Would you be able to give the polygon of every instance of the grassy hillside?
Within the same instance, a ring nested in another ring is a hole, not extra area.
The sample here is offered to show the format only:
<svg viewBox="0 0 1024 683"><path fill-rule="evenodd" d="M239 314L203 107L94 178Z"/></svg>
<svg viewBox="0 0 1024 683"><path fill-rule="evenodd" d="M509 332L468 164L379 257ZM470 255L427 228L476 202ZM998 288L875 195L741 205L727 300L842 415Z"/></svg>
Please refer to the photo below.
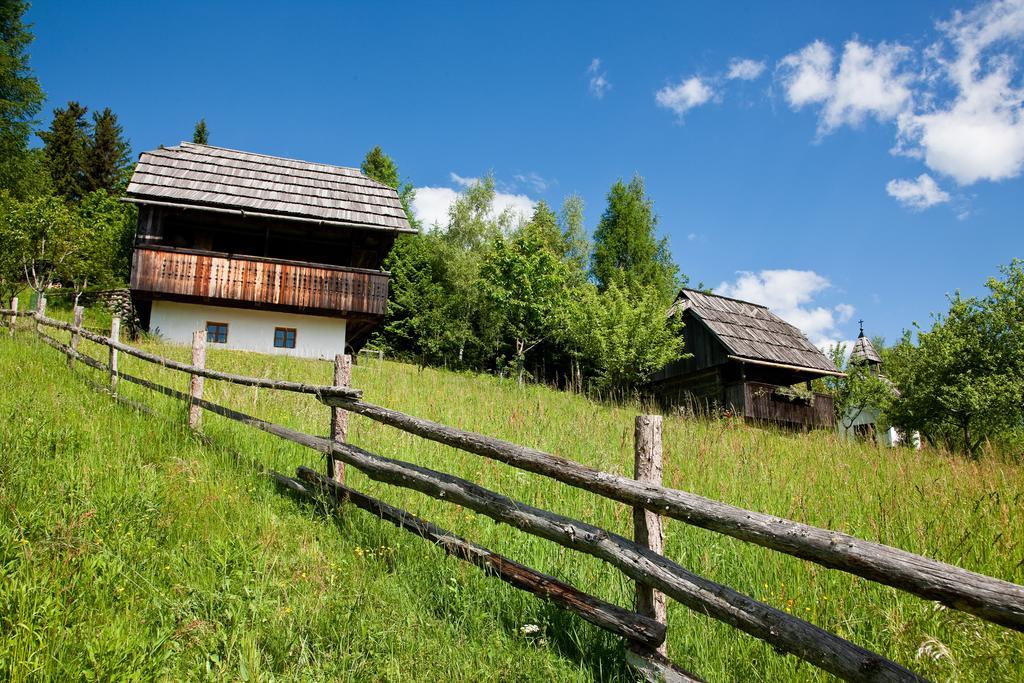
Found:
<svg viewBox="0 0 1024 683"><path fill-rule="evenodd" d="M285 471L316 462L316 454L206 414L206 445L183 430L184 407L129 384L121 393L155 408L160 418L141 415L86 387L93 370L67 370L59 354L25 336L16 342L0 337L0 372L7 390L1 394L0 524L0 678L169 678L599 680L622 678L621 645L612 637L481 574L357 509L329 521L277 491L245 458ZM831 433L783 434L726 421L665 420L666 484L718 499L880 541L1024 584L1024 469L992 461L975 463L927 452L889 451L838 441ZM666 553L686 567L814 622L939 680L1019 680L1024 674L1024 636L850 576L668 520ZM547 450L612 472L631 473L633 407L608 407L541 387L519 387L497 379L373 362L354 368L354 383L373 402ZM352 416L350 440L370 450L456 474L530 503L629 534L631 513L622 505ZM387 487L350 471L349 484L618 604L629 605L633 585L608 566L416 493ZM670 604L669 647L673 659L711 680L818 680L828 676L719 623ZM329 411L312 399L206 382L210 399L313 433L327 433ZM330 364L211 350L208 366L251 374L328 383ZM122 356L122 368L184 389L187 378ZM166 355L186 359L187 349L150 345ZM542 627L538 636L521 635L526 623Z"/></svg>

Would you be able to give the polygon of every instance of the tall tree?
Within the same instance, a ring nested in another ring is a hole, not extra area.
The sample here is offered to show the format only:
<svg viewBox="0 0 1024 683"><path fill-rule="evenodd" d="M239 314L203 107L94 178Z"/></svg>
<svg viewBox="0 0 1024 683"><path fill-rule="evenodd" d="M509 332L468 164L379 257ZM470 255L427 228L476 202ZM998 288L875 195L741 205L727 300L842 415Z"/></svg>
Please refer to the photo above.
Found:
<svg viewBox="0 0 1024 683"><path fill-rule="evenodd" d="M621 397L626 397L649 379L652 374L669 363L685 356L681 320L676 316L667 316L662 294L652 286L627 287L612 281L602 293L590 282L578 289L570 299L560 326L560 333L573 354L589 367L591 373L596 377L599 389L614 391Z"/></svg>
<svg viewBox="0 0 1024 683"><path fill-rule="evenodd" d="M529 233L537 244L545 248L560 259L565 256L565 245L558 222L558 217L543 198L535 205L533 213L530 219L523 227L523 231Z"/></svg>
<svg viewBox="0 0 1024 683"><path fill-rule="evenodd" d="M420 225L412 210L412 204L415 198L415 190L412 184L408 182L402 183L397 166L391 157L384 153L380 146L376 146L368 152L361 165L361 171L368 177L389 186L397 191L411 228L419 229Z"/></svg>
<svg viewBox="0 0 1024 683"><path fill-rule="evenodd" d="M594 247L592 257L592 274L600 290L604 291L615 281L630 287L652 287L659 292L666 303L673 299L682 283L668 249L667 238L658 239L655 234L657 227L657 218L653 210L653 203L645 194L643 179L637 174L627 185L620 180L613 185L608 194L608 204L594 233Z"/></svg>
<svg viewBox="0 0 1024 683"><path fill-rule="evenodd" d="M3 0L0 4L0 189L5 189L21 198L31 193L31 189L24 186L23 180L32 168L32 160L28 150L28 140L37 115L41 110L44 96L37 80L32 74L27 49L33 38L29 25L22 21L29 4L20 0Z"/></svg>
<svg viewBox="0 0 1024 683"><path fill-rule="evenodd" d="M72 100L65 109L55 108L50 130L37 133L43 141L46 164L55 193L67 199L75 201L84 196L87 186L85 169L87 151L89 147L89 126L86 118L87 108Z"/></svg>
<svg viewBox="0 0 1024 683"><path fill-rule="evenodd" d="M66 278L79 270L75 264L85 250L88 242L88 236L76 211L60 197L33 197L24 202L19 202L9 208L0 219L6 223L3 231L10 234L10 239L18 248L21 265L29 286L38 294L43 294L58 278Z"/></svg>
<svg viewBox="0 0 1024 683"><path fill-rule="evenodd" d="M104 190L109 193L115 193L122 183L128 163L130 146L123 136L123 129L119 124L116 116L108 107L101 112L94 112L93 118L92 135L86 154L85 165L85 185L86 191Z"/></svg>
<svg viewBox="0 0 1024 683"><path fill-rule="evenodd" d="M195 124L192 141L197 144L208 145L208 132L207 125L204 118L202 118Z"/></svg>
<svg viewBox="0 0 1024 683"><path fill-rule="evenodd" d="M580 271L585 270L590 257L591 246L586 234L584 223L584 201L578 194L571 194L564 199L559 218L560 226L565 247L565 257Z"/></svg>
<svg viewBox="0 0 1024 683"><path fill-rule="evenodd" d="M1015 260L1002 269L1003 278L988 280L989 296L964 298L958 293L951 298L948 314L936 317L929 329L917 327L917 344L913 344L910 332L886 354L887 373L901 390L900 399L893 402L890 412L893 424L907 432L917 430L932 443L939 442L975 457L986 440L1006 438L1024 432L1024 269L1024 261Z"/></svg>
<svg viewBox="0 0 1024 683"><path fill-rule="evenodd" d="M541 230L524 229L509 239L498 237L494 248L485 259L481 272L481 278L493 324L499 337L511 342L514 368L520 385L524 379L526 354L558 330L558 315L566 300L570 281L569 268L547 239L552 235ZM554 237L560 237L553 213L548 209L550 224L554 229Z"/></svg>

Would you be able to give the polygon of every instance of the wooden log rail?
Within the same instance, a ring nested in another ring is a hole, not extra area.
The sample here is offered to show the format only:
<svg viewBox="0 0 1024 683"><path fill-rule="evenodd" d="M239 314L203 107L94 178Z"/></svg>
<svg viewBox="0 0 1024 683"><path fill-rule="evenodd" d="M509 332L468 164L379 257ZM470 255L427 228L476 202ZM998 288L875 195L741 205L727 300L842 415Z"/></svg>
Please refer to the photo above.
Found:
<svg viewBox="0 0 1024 683"><path fill-rule="evenodd" d="M633 506L640 506L687 523L913 593L1015 630L1024 632L1024 587L875 542L867 541L842 533L740 508L684 491L646 484L623 476L609 473L548 453L477 433L451 427L362 401L331 397L320 399L327 405L336 406L421 437L554 479L560 482Z"/></svg>
<svg viewBox="0 0 1024 683"><path fill-rule="evenodd" d="M223 381L239 385L279 390L312 395L319 398L336 397L358 398L362 392L352 388L326 385L316 385L292 381L250 377L205 369L149 353L120 342L116 342L107 337L80 328L76 328L71 324L45 317L36 313L29 313L39 324L79 334L83 338L160 366L209 379Z"/></svg>
<svg viewBox="0 0 1024 683"><path fill-rule="evenodd" d="M343 503L350 503L406 531L432 542L449 555L475 565L486 572L519 589L536 595L580 616L587 621L624 638L654 649L665 640L666 626L654 620L591 596L570 585L502 556L409 513L343 485L329 478L308 470L306 482L312 485L312 490L293 478L271 471L270 476L288 489L308 498L318 498L316 492L339 508Z"/></svg>

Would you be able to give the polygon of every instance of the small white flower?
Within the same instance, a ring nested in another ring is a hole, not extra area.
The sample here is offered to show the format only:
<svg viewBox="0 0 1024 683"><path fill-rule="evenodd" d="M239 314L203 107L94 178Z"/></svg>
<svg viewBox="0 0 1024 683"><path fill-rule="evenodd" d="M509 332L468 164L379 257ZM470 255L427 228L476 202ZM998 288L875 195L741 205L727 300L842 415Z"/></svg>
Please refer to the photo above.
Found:
<svg viewBox="0 0 1024 683"><path fill-rule="evenodd" d="M520 628L521 634L526 635L532 635L540 632L540 627L535 624L526 624Z"/></svg>

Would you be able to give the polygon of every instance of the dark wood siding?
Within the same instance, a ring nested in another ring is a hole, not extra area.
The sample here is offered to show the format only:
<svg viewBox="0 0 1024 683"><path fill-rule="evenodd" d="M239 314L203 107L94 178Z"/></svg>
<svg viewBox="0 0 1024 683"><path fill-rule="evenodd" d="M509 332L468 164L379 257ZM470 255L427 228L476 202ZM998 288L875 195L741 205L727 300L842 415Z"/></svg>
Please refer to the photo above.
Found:
<svg viewBox="0 0 1024 683"><path fill-rule="evenodd" d="M131 287L135 293L235 304L263 305L340 316L355 314L367 316L383 316L386 310L388 283L388 273L250 257L206 254L159 248L138 247L133 256Z"/></svg>
<svg viewBox="0 0 1024 683"><path fill-rule="evenodd" d="M703 323L693 317L691 313L685 312L683 316L684 351L692 356L671 363L656 373L652 378L652 383L700 371L729 362L728 352Z"/></svg>
<svg viewBox="0 0 1024 683"><path fill-rule="evenodd" d="M738 411L742 405L742 414L750 420L769 422L796 427L833 427L835 422L833 398L829 396L816 393L812 402L792 401L776 394L777 385L752 382L731 384L727 389L727 396Z"/></svg>

